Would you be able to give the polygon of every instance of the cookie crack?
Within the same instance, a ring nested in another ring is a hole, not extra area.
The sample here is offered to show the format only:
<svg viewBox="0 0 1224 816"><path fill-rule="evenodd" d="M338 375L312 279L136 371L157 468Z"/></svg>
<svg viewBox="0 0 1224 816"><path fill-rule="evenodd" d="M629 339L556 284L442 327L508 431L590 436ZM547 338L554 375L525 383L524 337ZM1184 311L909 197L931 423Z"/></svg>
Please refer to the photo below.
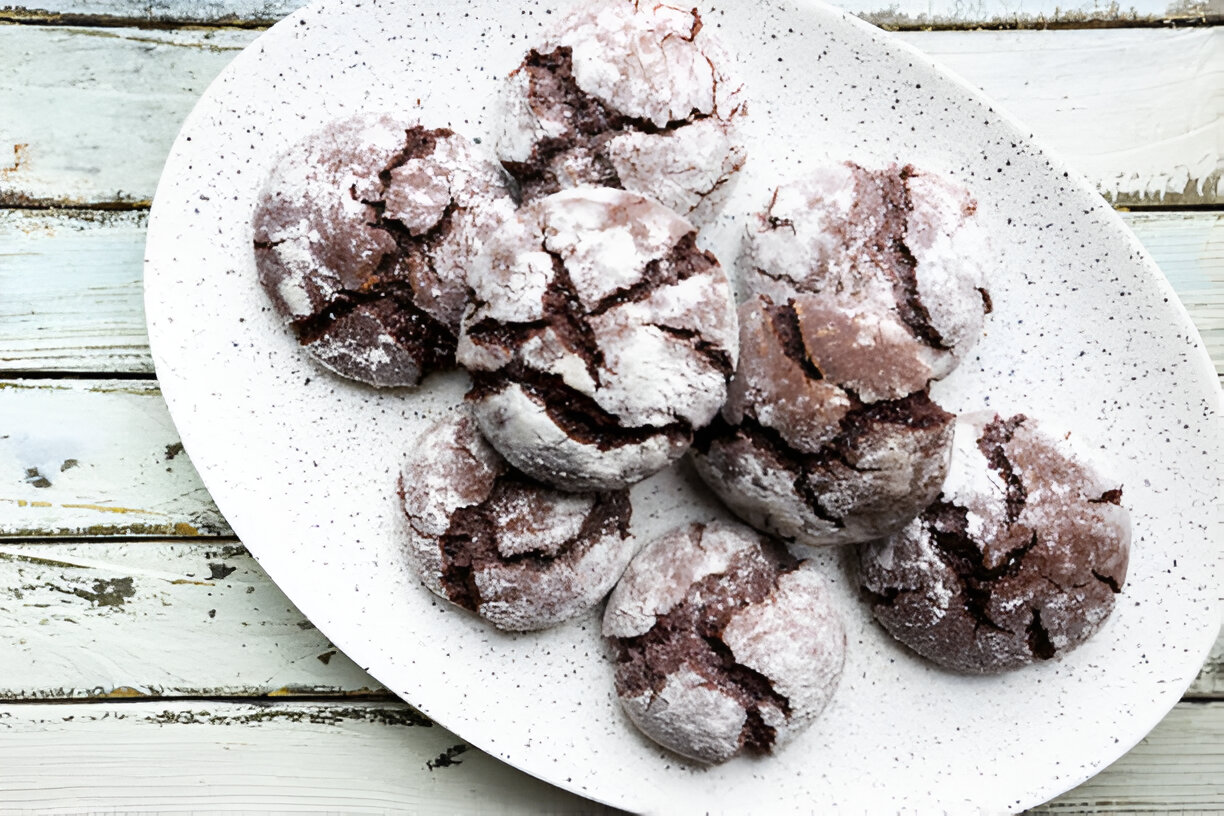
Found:
<svg viewBox="0 0 1224 816"><path fill-rule="evenodd" d="M773 332L783 353L790 359L798 364L809 380L824 380L824 373L811 357L804 342L797 312L794 306L794 300L789 300L785 305L775 306L767 296L760 296L765 305L764 310L770 319Z"/></svg>
<svg viewBox="0 0 1224 816"><path fill-rule="evenodd" d="M723 375L725 381L729 382L734 374L734 363L730 355L724 347L704 339L698 330L676 327L664 324L654 323L653 327L664 333L682 340L686 340L695 353L704 359L710 367Z"/></svg>
<svg viewBox="0 0 1224 816"><path fill-rule="evenodd" d="M554 87L539 90L538 97L554 97L565 110L569 134L541 138L534 144L530 155L525 161L515 162L507 161L502 164L522 186L525 199L550 194L563 188L551 165L556 158L570 151L585 151L598 169L597 177L586 182L599 186L623 189L623 184L608 153L607 144L622 133L637 132L652 135L670 133L695 122L715 116L716 112L705 113L694 108L686 118L670 120L661 126L646 118L627 115L579 87L573 72L573 52L570 46L560 46L544 54L533 48L516 72L526 70L533 97L541 85L548 84ZM533 104L533 112L539 119L539 112Z"/></svg>
<svg viewBox="0 0 1224 816"><path fill-rule="evenodd" d="M517 493L527 493L551 489L515 471L505 471L496 477L488 495L481 502L457 509L452 515L448 528L439 540L442 562L441 582L449 600L476 612L483 602L475 577L480 570L498 566L517 566L543 571L558 563L581 557L590 544L608 535L615 534L623 538L628 535L631 510L627 490L592 493L593 502L577 532L551 551L535 548L506 555L499 548L502 521L495 517L495 509Z"/></svg>
<svg viewBox="0 0 1224 816"><path fill-rule="evenodd" d="M1118 580L1112 576L1104 574L1094 569L1090 572L1096 580L1108 586L1115 595L1121 593L1121 586Z"/></svg>
<svg viewBox="0 0 1224 816"><path fill-rule="evenodd" d="M998 473L1006 485L1006 522L1010 525L1015 523L1024 509L1027 499L1027 491L1022 480L1013 466L1006 452L1006 446L1012 439L1016 431L1028 418L1022 414L1018 414L1005 421L997 415L994 419L984 427L981 435L977 441L977 446L987 461L988 465Z"/></svg>
<svg viewBox="0 0 1224 816"><path fill-rule="evenodd" d="M1042 623L1039 609L1033 608L1032 613L1032 618L1026 629L1028 647L1033 657L1039 660L1049 660L1055 656L1056 650L1047 630Z"/></svg>
<svg viewBox="0 0 1224 816"><path fill-rule="evenodd" d="M597 317L616 307L629 303L640 302L647 299L659 288L676 284L699 274L705 274L718 267L718 262L711 253L700 250L696 244L696 231L683 235L664 257L651 260L644 268L640 279L630 286L621 288L602 298L587 314L591 317Z"/></svg>
<svg viewBox="0 0 1224 816"><path fill-rule="evenodd" d="M918 289L917 272L918 261L906 241L909 217L913 212L913 204L908 182L916 173L912 165L903 166L895 177L884 171L873 173L855 165L856 171L874 176L885 190L888 198L900 198L899 207L904 216L900 221L895 234L877 236L877 245L883 255L892 254L894 262L881 264L892 280L897 311L901 320L915 336L929 346L938 350L949 350L942 337L931 323L929 312L922 300ZM889 230L889 219L882 219L880 230Z"/></svg>
<svg viewBox="0 0 1224 816"><path fill-rule="evenodd" d="M658 426L623 426L620 419L608 412L592 398L573 389L560 376L532 368L516 360L494 372L471 371L472 386L467 395L467 400L478 401L499 393L510 385L518 385L530 398L544 409L551 420L572 439L581 444L594 446L604 451L625 445L640 444L660 436L687 443L692 440L693 428L681 418L670 424Z"/></svg>
<svg viewBox="0 0 1224 816"><path fill-rule="evenodd" d="M993 568L986 566L984 553L967 533L968 521L968 509L940 497L923 513L922 522L941 559L956 575L962 591L962 602L966 612L974 621L976 629L984 626L1000 632L1011 632L993 620L989 613L994 583L1018 573L1028 552L1037 545L1036 532L1023 544L1007 552L999 565Z"/></svg>

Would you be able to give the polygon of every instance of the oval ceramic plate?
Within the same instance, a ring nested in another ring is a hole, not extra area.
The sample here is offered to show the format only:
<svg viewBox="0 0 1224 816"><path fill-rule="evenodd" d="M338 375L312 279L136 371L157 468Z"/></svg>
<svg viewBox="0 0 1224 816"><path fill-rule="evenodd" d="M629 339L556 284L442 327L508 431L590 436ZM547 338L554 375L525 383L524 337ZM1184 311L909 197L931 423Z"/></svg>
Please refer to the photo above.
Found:
<svg viewBox="0 0 1224 816"><path fill-rule="evenodd" d="M1121 479L1136 529L1130 575L1116 611L1100 635L1064 659L993 678L960 677L937 670L892 643L858 601L842 554L819 554L848 621L849 659L835 699L814 727L773 756L699 769L639 737L619 708L595 616L532 635L504 635L430 596L403 564L394 485L401 456L425 424L460 402L464 376L436 377L419 390L379 392L332 377L312 364L270 310L255 280L250 223L257 190L277 154L310 129L360 108L400 108L489 143L497 86L559 9L548 0L515 4L490 0L353 3L329 0L301 10L258 38L211 86L185 124L168 161L150 219L145 286L156 371L186 447L221 510L269 574L331 640L390 689L473 744L549 782L626 809L658 812L1007 811L1034 805L1078 784L1127 750L1161 719L1193 678L1219 626L1219 538L1211 527L1219 453L1216 378L1192 325L1160 274L1105 203L963 83L854 18L809 1L759 0L706 9L705 24L721 31L749 87L751 157L725 213L704 239L727 263L733 260L747 214L762 207L772 186L827 158L852 158L871 165L897 160L952 174L974 190L995 245L990 283L995 309L978 350L936 393L945 407L1063 416L1068 429L1101 451ZM642 535L722 512L680 467L635 488L634 527Z"/></svg>

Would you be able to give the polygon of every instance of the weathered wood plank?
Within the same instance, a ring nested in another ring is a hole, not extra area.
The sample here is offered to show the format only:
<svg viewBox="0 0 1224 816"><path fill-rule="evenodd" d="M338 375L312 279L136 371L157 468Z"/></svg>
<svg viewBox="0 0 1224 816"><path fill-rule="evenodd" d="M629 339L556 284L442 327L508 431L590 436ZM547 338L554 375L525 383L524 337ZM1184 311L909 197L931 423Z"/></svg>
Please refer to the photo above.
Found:
<svg viewBox="0 0 1224 816"><path fill-rule="evenodd" d="M1162 270L1189 313L1200 333L1218 374L1224 377L1224 212L1188 212L1154 213L1130 212L1122 214L1124 219Z"/></svg>
<svg viewBox="0 0 1224 816"><path fill-rule="evenodd" d="M1224 203L1219 183L1224 166L1224 48L1224 28L1174 31L1133 30L1043 32L931 32L898 34L901 39L929 53L991 96L1003 108L1032 130L1032 134L1094 183L1109 199L1119 205Z"/></svg>
<svg viewBox="0 0 1224 816"><path fill-rule="evenodd" d="M458 812L536 813L599 813L608 811L518 773L436 726L428 726L408 707L394 704L332 705L312 703L280 703L266 706L209 702L137 702L127 703L0 705L0 767L0 801L19 812L46 814L89 811L238 813L251 811L446 814ZM1224 813L1224 703L1182 704L1131 752L1089 782L1035 810L1039 813ZM105 746L106 762L99 761L99 746Z"/></svg>
<svg viewBox="0 0 1224 816"><path fill-rule="evenodd" d="M607 810L534 779L492 758L403 705L279 703L268 705L198 702L178 704L135 702L92 704L0 705L0 809L7 813L35 814L126 813L328 813L365 814L406 813L443 816L476 812L506 814L603 813Z"/></svg>
<svg viewBox="0 0 1224 816"><path fill-rule="evenodd" d="M1201 671L1185 695L1185 699L1224 699L1224 631L1221 631Z"/></svg>
<svg viewBox="0 0 1224 816"><path fill-rule="evenodd" d="M905 41L932 53L1019 116L1040 139L1063 155L1114 200L1122 204L1223 203L1218 177L1224 162L1224 96L1217 92L1224 74L1224 28L1166 30L1150 29L982 32L913 32L900 35ZM181 122L210 80L257 32L229 29L163 31L0 25L0 110L23 111L0 122L0 179L0 204L86 204L147 201L151 196L165 156Z"/></svg>
<svg viewBox="0 0 1224 816"><path fill-rule="evenodd" d="M152 373L142 298L142 263L147 212L0 210L0 290L5 293L0 305L0 371L64 371Z"/></svg>
<svg viewBox="0 0 1224 816"><path fill-rule="evenodd" d="M87 536L189 536L233 534L186 456L156 384L142 381L30 380L0 382L0 537Z"/></svg>
<svg viewBox="0 0 1224 816"><path fill-rule="evenodd" d="M1224 703L1181 703L1135 748L1093 779L1033 811L1037 813L1196 813L1201 814L1224 813Z"/></svg>
<svg viewBox="0 0 1224 816"><path fill-rule="evenodd" d="M141 294L141 264L146 216L143 212L0 210L0 290L6 294L0 305L0 372L63 371L92 373L152 373ZM1123 217L1165 273L1195 321L1220 372L1224 374L1224 212L1123 212Z"/></svg>
<svg viewBox="0 0 1224 816"><path fill-rule="evenodd" d="M1221 16L1220 4L1211 0L1136 0L1127 4L1086 2L1062 5L1054 0L1032 0L1023 4L994 0L965 3L958 0L907 0L886 4L876 0L843 0L839 5L866 20L892 29L971 27L1033 27L1111 25L1191 24L1213 21ZM175 24L264 26L270 24L305 4L304 0L153 0L35 0L35 6L0 6L0 20L64 24L167 26Z"/></svg>
<svg viewBox="0 0 1224 816"><path fill-rule="evenodd" d="M5 670L0 680L0 700L107 698L116 697L346 695L380 692L384 689L331 644L280 591L239 544L155 541L37 544L0 544L0 654L5 654Z"/></svg>
<svg viewBox="0 0 1224 816"><path fill-rule="evenodd" d="M163 164L180 124L212 79L259 32L227 30L153 32L133 29L65 28L0 25L0 111L20 111L22 115L0 117L0 205L83 204L120 202L147 203L151 198Z"/></svg>
<svg viewBox="0 0 1224 816"><path fill-rule="evenodd" d="M134 542L0 543L0 653L9 657L0 684L0 700L56 700L117 697L351 695L384 690L313 627L237 542L136 541ZM1224 697L1224 634L1187 697L1203 699ZM149 659L150 644L156 644L156 660Z"/></svg>

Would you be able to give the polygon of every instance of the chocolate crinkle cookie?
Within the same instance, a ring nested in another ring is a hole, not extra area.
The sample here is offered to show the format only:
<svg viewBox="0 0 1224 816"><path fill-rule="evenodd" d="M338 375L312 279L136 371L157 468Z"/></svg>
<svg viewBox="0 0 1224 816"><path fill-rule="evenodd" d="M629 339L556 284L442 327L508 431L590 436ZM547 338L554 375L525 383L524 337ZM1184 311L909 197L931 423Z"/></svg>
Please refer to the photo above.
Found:
<svg viewBox="0 0 1224 816"><path fill-rule="evenodd" d="M741 84L727 73L729 60L695 9L631 0L601 0L581 5L566 16L510 77L505 90L503 124L497 147L499 156L521 185L527 200L582 184L608 186L643 193L701 224L711 219L725 197L729 181L745 162L745 151L737 130L746 109Z"/></svg>
<svg viewBox="0 0 1224 816"><path fill-rule="evenodd" d="M615 686L626 713L647 736L678 754L707 763L723 762L743 750L763 754L797 734L820 714L835 691L844 664L845 630L822 577L809 564L796 561L783 547L738 524L715 523L679 528L646 546L630 565L611 596L604 615L603 632L616 650Z"/></svg>
<svg viewBox="0 0 1224 816"><path fill-rule="evenodd" d="M933 403L924 389L910 393L907 384L918 361L867 315L847 310L814 295L801 294L780 305L762 294L740 306L740 353L738 367L720 416L698 434L691 455L701 477L734 512L757 528L796 543L813 546L866 541L896 532L936 497L947 470L954 416Z"/></svg>
<svg viewBox="0 0 1224 816"><path fill-rule="evenodd" d="M474 301L464 318L457 356L473 377L469 398L483 434L514 466L540 481L568 490L615 489L645 478L684 454L695 430L709 422L723 402L737 352L736 316L729 281L715 258L697 247L693 225L666 208L639 195L606 188L578 188L532 202L490 239L469 275Z"/></svg>
<svg viewBox="0 0 1224 816"><path fill-rule="evenodd" d="M464 415L437 423L422 435L404 466L399 488L408 527L408 556L424 584L437 595L474 612L503 630L524 631L546 628L583 613L601 601L621 575L636 548L629 531L631 507L626 491L579 494L556 491L517 473L483 440L470 416Z"/></svg>
<svg viewBox="0 0 1224 816"><path fill-rule="evenodd" d="M953 370L982 333L984 315L992 310L982 268L989 258L989 243L976 215L976 202L965 188L949 179L905 165L870 170L850 162L825 166L796 181L778 187L748 235L741 270L748 288L783 303L800 293L811 293L871 318L874 330L915 360L906 373L905 394L921 390L929 380L941 378Z"/></svg>
<svg viewBox="0 0 1224 816"><path fill-rule="evenodd" d="M385 115L359 115L333 123L296 144L279 159L260 196L254 218L254 249L259 279L278 313L293 327L302 345L324 366L339 374L377 387L415 385L430 371L453 368L457 329L466 300L465 271L488 233L515 211L508 178L495 161L476 152L471 142L447 129L428 129Z"/></svg>
<svg viewBox="0 0 1224 816"><path fill-rule="evenodd" d="M1112 610L1126 576L1130 537L1129 513L1121 506L1121 486L1096 471L1073 447L1068 437L1045 434L1035 421L1021 414L1005 419L993 414L972 414L958 419L951 472L939 498L898 535L863 547L860 554L861 581L877 619L898 640L939 665L962 672L980 674L1000 672L1063 655L1097 632Z"/></svg>

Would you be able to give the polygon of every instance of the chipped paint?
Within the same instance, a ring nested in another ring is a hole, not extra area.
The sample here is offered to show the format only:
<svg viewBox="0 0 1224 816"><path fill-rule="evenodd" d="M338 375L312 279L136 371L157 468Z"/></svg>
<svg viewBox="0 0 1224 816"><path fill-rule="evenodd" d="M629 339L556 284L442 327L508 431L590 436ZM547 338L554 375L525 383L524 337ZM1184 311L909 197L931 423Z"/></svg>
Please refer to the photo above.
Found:
<svg viewBox="0 0 1224 816"><path fill-rule="evenodd" d="M71 509L84 509L102 512L126 514L138 514L160 516L166 515L165 513L144 509L92 504L62 503L60 507Z"/></svg>
<svg viewBox="0 0 1224 816"><path fill-rule="evenodd" d="M0 177L7 178L12 174L20 171L28 159L28 153L29 143L17 143L13 145L13 153L14 155L13 164L9 166L0 167Z"/></svg>
<svg viewBox="0 0 1224 816"><path fill-rule="evenodd" d="M131 699L148 697L148 695L128 686L119 686L101 695L101 699Z"/></svg>
<svg viewBox="0 0 1224 816"><path fill-rule="evenodd" d="M93 582L92 589L88 590L78 587L68 591L77 596L90 602L93 607L122 607L126 600L132 598L135 594L132 577L109 579L97 579Z"/></svg>

